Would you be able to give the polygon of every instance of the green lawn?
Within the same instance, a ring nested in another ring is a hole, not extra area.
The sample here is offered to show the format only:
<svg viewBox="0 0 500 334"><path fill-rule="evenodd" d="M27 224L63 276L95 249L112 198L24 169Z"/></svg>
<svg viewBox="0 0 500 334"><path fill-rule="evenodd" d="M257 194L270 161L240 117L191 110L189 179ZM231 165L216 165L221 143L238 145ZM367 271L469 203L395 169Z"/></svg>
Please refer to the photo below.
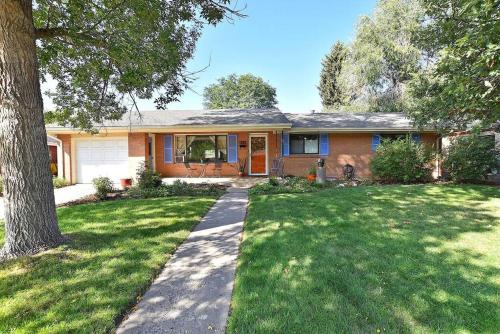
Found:
<svg viewBox="0 0 500 334"><path fill-rule="evenodd" d="M245 229L228 330L229 333L494 333L500 333L500 189L486 186L454 186L417 185L413 186L378 186L328 190L307 194L265 195L252 197Z"/></svg>
<svg viewBox="0 0 500 334"><path fill-rule="evenodd" d="M120 200L58 209L59 223L63 232L72 239L72 243L30 258L23 258L0 264L0 333L106 333L111 331L122 313L135 304L137 296L144 291L175 249L185 238L216 199L210 198L184 198L180 197L142 200ZM3 230L0 229L0 240L3 240Z"/></svg>

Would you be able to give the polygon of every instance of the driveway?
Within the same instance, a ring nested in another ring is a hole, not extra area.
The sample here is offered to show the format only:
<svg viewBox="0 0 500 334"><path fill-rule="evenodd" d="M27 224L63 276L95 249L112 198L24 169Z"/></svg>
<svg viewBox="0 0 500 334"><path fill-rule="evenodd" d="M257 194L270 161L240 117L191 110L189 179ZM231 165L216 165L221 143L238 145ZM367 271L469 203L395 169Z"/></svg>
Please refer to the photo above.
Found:
<svg viewBox="0 0 500 334"><path fill-rule="evenodd" d="M65 204L73 201L78 200L94 193L95 191L93 185L89 184L78 184L56 189L54 190L55 202L57 206ZM0 219L4 219L4 207L3 198L0 198Z"/></svg>

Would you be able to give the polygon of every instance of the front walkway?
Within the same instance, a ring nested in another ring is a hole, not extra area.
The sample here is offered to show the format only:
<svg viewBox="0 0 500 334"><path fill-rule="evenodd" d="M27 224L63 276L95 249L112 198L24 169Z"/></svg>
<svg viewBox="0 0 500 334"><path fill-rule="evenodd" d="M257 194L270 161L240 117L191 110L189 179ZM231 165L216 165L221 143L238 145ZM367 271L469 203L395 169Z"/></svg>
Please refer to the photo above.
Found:
<svg viewBox="0 0 500 334"><path fill-rule="evenodd" d="M58 206L84 198L95 193L95 190L92 184L76 184L58 189L54 189L55 201L56 205ZM4 205L3 198L0 198L0 219L4 220Z"/></svg>
<svg viewBox="0 0 500 334"><path fill-rule="evenodd" d="M117 331L118 334L143 333L187 333L191 334L212 333L224 333L230 305L237 259L248 199L247 189L231 187L216 203L174 254L162 272L145 294L135 310L120 326Z"/></svg>

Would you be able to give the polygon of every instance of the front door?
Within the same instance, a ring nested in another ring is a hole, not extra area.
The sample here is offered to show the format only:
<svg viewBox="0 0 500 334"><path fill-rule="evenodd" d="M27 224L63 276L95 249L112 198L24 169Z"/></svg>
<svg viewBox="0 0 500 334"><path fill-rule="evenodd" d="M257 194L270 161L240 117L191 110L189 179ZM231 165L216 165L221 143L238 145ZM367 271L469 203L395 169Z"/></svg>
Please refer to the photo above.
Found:
<svg viewBox="0 0 500 334"><path fill-rule="evenodd" d="M267 175L267 136L263 135L250 135L250 175Z"/></svg>

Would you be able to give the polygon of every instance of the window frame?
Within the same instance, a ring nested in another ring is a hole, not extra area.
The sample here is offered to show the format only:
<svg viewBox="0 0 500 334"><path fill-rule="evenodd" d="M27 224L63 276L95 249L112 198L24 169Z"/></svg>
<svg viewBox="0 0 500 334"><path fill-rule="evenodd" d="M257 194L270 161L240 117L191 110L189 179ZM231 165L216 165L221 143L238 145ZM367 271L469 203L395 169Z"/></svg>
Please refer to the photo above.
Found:
<svg viewBox="0 0 500 334"><path fill-rule="evenodd" d="M320 134L310 133L290 133L289 136L289 155L309 155L307 156L314 155L319 155L320 153ZM303 153L299 153L293 152L292 147L293 149L292 142L292 138L295 136L303 136L301 137L308 136L316 136L317 145L316 148L316 152L314 153L306 153L305 150L306 141L303 137L302 140L302 149Z"/></svg>
<svg viewBox="0 0 500 334"><path fill-rule="evenodd" d="M196 137L208 137L212 136L216 138L214 143L215 149L215 154L217 158L219 150L218 143L218 137L225 137L226 147L226 158L223 160L216 159L210 160L206 160L205 164L206 163L213 163L217 161L227 163L228 159L228 134L193 134L187 133L189 134L175 134L174 137L175 137L174 144L175 145L174 150L175 155L174 156L174 163L178 164L191 163L200 163L200 161L194 160L188 160L188 152L187 137L191 136ZM178 145L177 147L178 138L183 136L185 145L184 150L184 155L177 155ZM182 162L177 160L182 156Z"/></svg>

